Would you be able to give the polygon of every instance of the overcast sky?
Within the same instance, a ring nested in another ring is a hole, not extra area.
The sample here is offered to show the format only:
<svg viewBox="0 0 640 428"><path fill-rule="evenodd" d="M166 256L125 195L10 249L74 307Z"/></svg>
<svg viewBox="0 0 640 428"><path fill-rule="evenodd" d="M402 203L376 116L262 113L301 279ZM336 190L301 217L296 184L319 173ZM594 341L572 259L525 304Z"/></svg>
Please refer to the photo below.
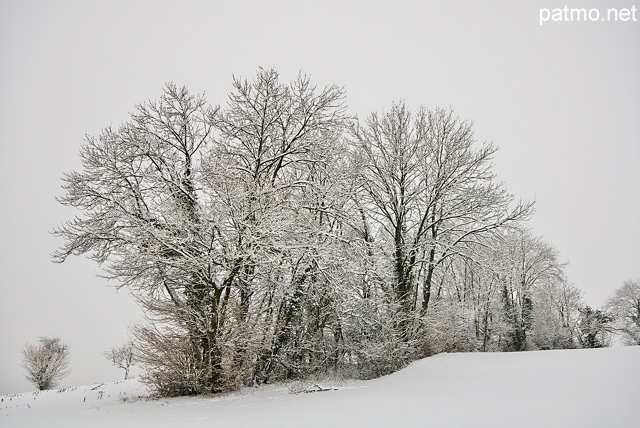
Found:
<svg viewBox="0 0 640 428"><path fill-rule="evenodd" d="M124 290L117 292L98 276L100 268L84 258L72 258L60 266L50 262L50 253L61 243L48 232L77 213L56 203L63 173L79 167L78 151L85 134L98 134L101 128L124 122L136 103L158 98L166 81L187 85L192 92L205 92L210 104L224 104L234 74L251 78L259 67L275 67L286 81L302 70L311 74L316 83L344 85L351 112L363 117L402 98L412 107L453 107L460 117L474 121L476 135L480 141L492 141L499 147L494 169L510 191L523 199L536 199L537 212L530 226L561 252L570 280L585 292L587 303L597 307L626 279L640 277L640 83L640 22L550 22L540 26L540 7L563 8L565 0L529 1L206 1L0 1L0 394L33 390L20 369L20 352L25 344L45 335L58 335L71 346L73 373L63 382L72 385L119 379L123 374L109 365L101 352L127 340L127 327L139 317L137 308ZM575 2L569 6L592 8L630 8L635 1Z"/></svg>

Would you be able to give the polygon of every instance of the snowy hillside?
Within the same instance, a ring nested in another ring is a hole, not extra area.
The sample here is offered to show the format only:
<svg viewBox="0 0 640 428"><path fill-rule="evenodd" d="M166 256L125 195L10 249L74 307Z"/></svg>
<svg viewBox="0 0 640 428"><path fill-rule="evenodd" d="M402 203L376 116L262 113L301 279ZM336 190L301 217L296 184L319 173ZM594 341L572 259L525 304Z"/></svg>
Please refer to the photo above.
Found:
<svg viewBox="0 0 640 428"><path fill-rule="evenodd" d="M0 427L109 427L113 428L140 427L337 427L639 427L637 408L640 379L640 347L619 347L604 349L507 353L442 354L416 362L400 372L372 381L321 384L328 391L293 394L294 387L284 385L250 389L237 393L212 397L194 397L154 400L144 398L146 388L135 380L33 393L16 394L0 397Z"/></svg>

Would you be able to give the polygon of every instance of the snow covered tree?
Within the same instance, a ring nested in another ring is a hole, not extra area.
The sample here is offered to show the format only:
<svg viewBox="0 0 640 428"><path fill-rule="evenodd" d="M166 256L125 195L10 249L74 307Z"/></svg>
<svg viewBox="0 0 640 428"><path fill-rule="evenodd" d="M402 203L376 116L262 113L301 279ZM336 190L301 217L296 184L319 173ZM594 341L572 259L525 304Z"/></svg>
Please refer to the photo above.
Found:
<svg viewBox="0 0 640 428"><path fill-rule="evenodd" d="M589 306L585 306L579 309L580 317L577 328L578 332L578 339L582 348L598 348L605 347L610 345L610 340L611 324L614 318L605 311L598 309L593 309Z"/></svg>
<svg viewBox="0 0 640 428"><path fill-rule="evenodd" d="M502 288L502 297L504 308L504 317L509 328L507 337L508 349L519 351L528 350L528 335L534 328L535 307L537 303L535 299L536 293L545 283L562 281L562 267L557 250L539 238L531 235L528 231L513 231L512 233L505 235L503 250L504 256L501 278Z"/></svg>
<svg viewBox="0 0 640 428"><path fill-rule="evenodd" d="M22 365L26 372L26 378L40 390L46 390L54 388L62 378L63 378L70 372L69 363L70 356L69 351L69 347L58 338L46 337L40 337L38 345L27 344L22 352Z"/></svg>
<svg viewBox="0 0 640 428"><path fill-rule="evenodd" d="M308 330L298 326L300 299L294 297L329 273L318 259L315 245L335 223L330 220L332 207L323 205L327 201L309 199L319 187L315 176L329 162L343 125L342 91L335 86L318 90L305 75L289 84L280 83L274 70L260 70L253 82L234 79L234 89L224 110L208 106L203 97L169 83L159 101L139 105L129 121L116 130L106 128L98 138L89 137L81 150L84 170L64 175L66 195L59 199L62 204L79 208L83 214L54 231L66 241L54 257L60 263L71 255L90 254L119 285L129 287L147 310L152 325L136 330L138 357L148 370L148 379L167 394L184 394L223 390L265 375L275 365L263 360L281 361L283 343L292 340L290 329ZM333 310L322 302L321 307L333 314ZM307 354L295 358L306 362ZM321 322L328 314L319 313Z"/></svg>
<svg viewBox="0 0 640 428"><path fill-rule="evenodd" d="M207 169L208 188L217 202L214 209L224 221L220 231L227 260L225 270L234 274L227 277L234 319L227 328L237 328L242 332L236 337L252 337L250 341L235 341L231 365L235 373L242 373L260 383L276 377L299 376L325 360L326 332L339 337L335 308L334 273L340 267L328 260L341 232L337 219L342 201L335 195L336 181L343 175L335 165L343 159L341 137L345 122L342 90L334 85L319 89L312 84L308 76L302 75L288 84L282 83L274 70L261 70L253 81L234 79L234 89L216 122L218 132L209 156L225 167Z"/></svg>
<svg viewBox="0 0 640 428"><path fill-rule="evenodd" d="M433 301L435 313L425 315L429 322L427 329L433 324L442 335L431 335L443 344L442 338L454 338L465 332L474 331L475 340L465 340L467 350L520 350L540 348L558 348L573 347L573 332L577 321L577 310L582 304L578 294L575 299L563 273L564 264L560 262L557 251L541 239L524 230L510 228L494 231L484 235L482 244L467 247L464 253L449 258L435 274Z"/></svg>
<svg viewBox="0 0 640 428"><path fill-rule="evenodd" d="M513 199L495 179L491 169L491 159L496 150L490 143L477 147L471 123L457 119L452 111L438 109L431 111L421 108L412 113L404 103L396 103L388 112L381 115L374 113L362 124L355 125L352 130L353 140L361 158L359 199L366 219L377 230L376 234L388 244L385 253L389 255L395 298L406 312L419 308L424 314L429 306L436 271L450 258L464 254L488 232L526 219L532 210L532 204L521 204L511 207Z"/></svg>
<svg viewBox="0 0 640 428"><path fill-rule="evenodd" d="M503 306L500 297L501 283L499 273L501 271L500 256L498 252L499 242L495 241L492 245L481 245L467 248L466 257L451 257L436 274L434 283L433 304L434 313L426 315L427 320L432 320L427 329L437 326L438 335L429 337L441 338L428 346L432 348L439 342L447 341L462 334L465 340L456 339L456 349L489 351L500 349L501 338L504 337L505 326L502 313ZM475 336L472 341L468 332L473 332ZM489 243L492 238L487 236L485 243Z"/></svg>
<svg viewBox="0 0 640 428"><path fill-rule="evenodd" d="M108 351L104 353L106 358L114 365L119 368L123 369L125 371L124 380L127 380L129 375L130 369L134 362L134 348L132 343L130 342L118 347L113 347Z"/></svg>
<svg viewBox="0 0 640 428"><path fill-rule="evenodd" d="M630 280L624 282L622 286L616 290L606 302L605 309L614 317L613 326L615 332L620 333L624 344L629 345L640 345L640 279Z"/></svg>
<svg viewBox="0 0 640 428"><path fill-rule="evenodd" d="M540 349L567 349L574 348L579 344L576 335L580 314L579 310L584 304L581 291L574 285L569 283L563 275L555 279L551 278L538 286L532 291L535 304L533 310L533 330L530 335L536 347Z"/></svg>
<svg viewBox="0 0 640 428"><path fill-rule="evenodd" d="M471 352L477 350L479 343L474 324L474 311L462 302L452 299L434 299L431 310L426 314L426 323L425 354L428 355L444 352Z"/></svg>
<svg viewBox="0 0 640 428"><path fill-rule="evenodd" d="M212 308L209 293L215 274L212 270L217 257L212 225L202 217L200 174L202 151L209 139L215 110L207 105L203 97L190 94L188 90L169 83L159 101L139 105L129 121L116 130L107 127L98 138L89 136L81 149L83 170L64 175L66 195L58 199L62 204L78 208L83 213L54 232L65 239L65 244L54 255L55 260L61 262L71 255L89 254L120 287L130 287L151 313L177 321L183 327L191 345L191 362L201 368L204 384L211 385L216 382L216 348L203 328L211 319Z"/></svg>

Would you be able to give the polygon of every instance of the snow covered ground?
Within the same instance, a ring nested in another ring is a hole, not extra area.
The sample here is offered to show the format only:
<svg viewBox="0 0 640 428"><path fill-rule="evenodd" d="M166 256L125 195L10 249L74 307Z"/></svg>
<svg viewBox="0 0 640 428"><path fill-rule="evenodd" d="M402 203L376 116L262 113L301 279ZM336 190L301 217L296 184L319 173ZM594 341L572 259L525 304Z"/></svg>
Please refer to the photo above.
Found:
<svg viewBox="0 0 640 428"><path fill-rule="evenodd" d="M337 388L329 391L293 394L294 387L285 385L246 389L241 392L210 397L193 397L153 400L145 398L146 388L135 380L0 397L0 427L108 427L113 428L214 427L525 427L640 427L640 416L637 411L640 388L640 347L616 347L606 349L504 353L441 354L414 363L395 374L371 381L326 383L321 386Z"/></svg>

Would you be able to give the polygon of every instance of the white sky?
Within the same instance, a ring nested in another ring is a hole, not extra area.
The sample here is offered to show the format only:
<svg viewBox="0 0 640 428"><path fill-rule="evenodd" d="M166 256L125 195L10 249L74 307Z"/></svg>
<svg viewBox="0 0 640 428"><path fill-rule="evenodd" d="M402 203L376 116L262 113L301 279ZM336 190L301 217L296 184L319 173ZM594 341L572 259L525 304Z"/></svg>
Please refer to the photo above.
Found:
<svg viewBox="0 0 640 428"><path fill-rule="evenodd" d="M477 138L497 143L496 172L516 196L537 201L537 212L530 226L561 252L571 281L586 292L587 303L597 307L626 279L639 277L640 147L640 22L557 22L539 26L539 7L564 7L564 0L530 1L247 1L53 1L0 0L0 394L31 390L19 365L21 347L43 335L57 335L71 345L73 373L64 381L69 385L116 379L122 374L110 366L101 352L127 339L127 325L137 318L137 309L124 290L117 293L97 276L98 266L78 257L59 265L51 263L49 255L61 242L47 232L77 213L56 204L62 173L79 167L78 151L85 133L97 134L102 127L121 124L136 103L158 98L166 81L187 85L194 92L206 92L210 104L224 104L233 74L251 78L259 67L275 67L286 81L300 70L310 73L318 84L336 84L346 87L350 110L362 117L403 97L410 106L452 106L462 118L474 120ZM577 2L569 6L606 8L640 6L635 1Z"/></svg>

